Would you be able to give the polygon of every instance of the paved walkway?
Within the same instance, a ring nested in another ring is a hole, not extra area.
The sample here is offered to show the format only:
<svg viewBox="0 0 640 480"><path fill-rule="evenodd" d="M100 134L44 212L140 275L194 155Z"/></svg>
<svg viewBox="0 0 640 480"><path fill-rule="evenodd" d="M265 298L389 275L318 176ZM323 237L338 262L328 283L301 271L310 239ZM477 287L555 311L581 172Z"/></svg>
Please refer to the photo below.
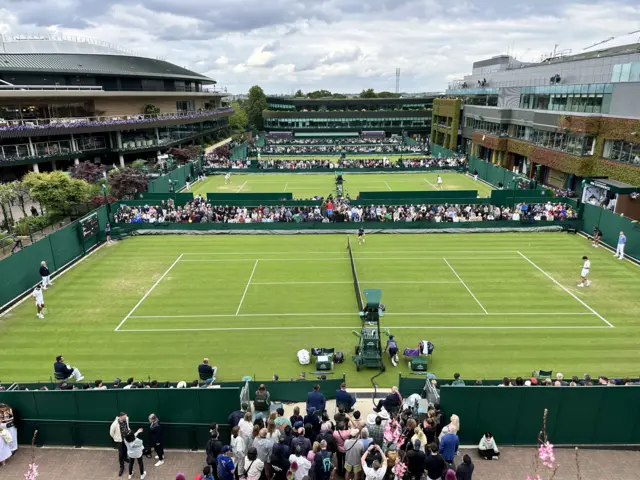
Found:
<svg viewBox="0 0 640 480"><path fill-rule="evenodd" d="M118 469L117 452L106 450L44 448L35 450L35 460L39 467L39 480L78 480L88 478L92 480L118 479ZM601 480L614 478L618 480L634 480L640 477L637 466L640 459L640 452L628 451L579 450L579 460L581 477L577 475L576 460L576 452L572 449L557 449L557 460L559 467L553 480ZM532 473L535 452L534 448L508 448L504 447L500 461L486 461L479 459L475 452L469 451L476 466L473 480L524 480L528 474ZM174 480L176 472L184 472L187 479L193 479L196 474L201 471L205 457L203 452L169 452L165 464L161 467L155 468L150 460L145 459L148 480ZM0 470L0 478L21 480L31 460L30 448L21 448ZM549 480L550 471L540 471L544 480ZM136 472L134 478L139 478Z"/></svg>

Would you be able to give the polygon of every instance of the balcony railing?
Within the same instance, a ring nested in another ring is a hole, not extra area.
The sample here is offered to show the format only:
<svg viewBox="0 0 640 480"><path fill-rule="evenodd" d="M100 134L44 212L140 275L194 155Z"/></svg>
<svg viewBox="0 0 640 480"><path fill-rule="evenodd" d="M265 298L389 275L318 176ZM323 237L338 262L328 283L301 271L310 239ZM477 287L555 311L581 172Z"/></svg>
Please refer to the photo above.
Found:
<svg viewBox="0 0 640 480"><path fill-rule="evenodd" d="M74 150L71 140L67 140L43 142L37 142L32 144L32 150L29 144L21 143L23 144L4 145L0 146L0 162L5 162L38 158L67 156L89 151L104 150L107 146L106 141L104 137L80 137L76 139L77 150Z"/></svg>
<svg viewBox="0 0 640 480"><path fill-rule="evenodd" d="M101 91L103 90L102 86L84 86L62 85L10 85L0 84L0 92L5 91Z"/></svg>
<svg viewBox="0 0 640 480"><path fill-rule="evenodd" d="M0 119L0 132L5 131L24 131L41 130L53 128L59 129L62 128L74 129L79 128L108 126L113 125L131 125L174 120L185 120L209 117L213 115L233 112L233 108L219 108L211 110L203 110L196 112L179 112L159 114L141 114L122 116L100 116L92 117L37 119L27 120L8 120Z"/></svg>
<svg viewBox="0 0 640 480"><path fill-rule="evenodd" d="M86 85L12 85L0 84L0 92L5 91L82 91L119 92L135 92L168 93L184 92L191 93L207 93L218 94L227 93L227 87L212 87L178 86L171 88L159 87L154 89L152 86L140 87L129 87L113 88L109 87L105 88L101 85L96 85L92 86Z"/></svg>

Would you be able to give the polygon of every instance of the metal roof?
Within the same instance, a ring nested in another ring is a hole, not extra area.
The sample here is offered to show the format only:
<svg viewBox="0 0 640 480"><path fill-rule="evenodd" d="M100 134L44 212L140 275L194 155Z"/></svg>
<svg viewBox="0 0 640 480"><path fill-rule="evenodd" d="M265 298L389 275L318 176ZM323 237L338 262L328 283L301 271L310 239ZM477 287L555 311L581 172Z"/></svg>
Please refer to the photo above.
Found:
<svg viewBox="0 0 640 480"><path fill-rule="evenodd" d="M197 80L205 83L217 83L213 79L165 61L143 57L120 55L74 54L4 54L0 53L0 72L37 72L75 74L90 74L165 78L173 79Z"/></svg>

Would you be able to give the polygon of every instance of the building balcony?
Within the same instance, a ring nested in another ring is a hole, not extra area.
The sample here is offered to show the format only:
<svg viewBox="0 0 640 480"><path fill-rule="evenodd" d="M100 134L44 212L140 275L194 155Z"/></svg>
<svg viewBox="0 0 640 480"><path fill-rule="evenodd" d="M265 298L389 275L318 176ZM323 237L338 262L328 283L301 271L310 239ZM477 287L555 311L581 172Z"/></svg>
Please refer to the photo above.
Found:
<svg viewBox="0 0 640 480"><path fill-rule="evenodd" d="M378 110L356 111L279 111L267 110L263 112L264 119L273 118L281 118L302 119L306 118L313 119L334 119L337 121L355 118L361 119L380 118L392 118L396 117L400 118L423 117L431 119L432 113L431 108L423 110Z"/></svg>
<svg viewBox="0 0 640 480"><path fill-rule="evenodd" d="M206 110L195 112L179 112L147 115L141 114L122 116L71 118L34 119L30 120L8 120L0 119L0 138L10 138L41 135L51 135L74 134L128 130L143 128L158 127L168 125L197 123L219 117L230 116L233 112L233 108L220 108L212 110Z"/></svg>
<svg viewBox="0 0 640 480"><path fill-rule="evenodd" d="M227 88L216 86L209 87L179 86L169 89L148 87L144 88L131 87L111 88L106 89L100 85L8 85L0 84L0 98L30 98L35 97L40 98L73 97L94 98L99 97L156 96L154 97L173 96L186 94L190 96L228 96Z"/></svg>

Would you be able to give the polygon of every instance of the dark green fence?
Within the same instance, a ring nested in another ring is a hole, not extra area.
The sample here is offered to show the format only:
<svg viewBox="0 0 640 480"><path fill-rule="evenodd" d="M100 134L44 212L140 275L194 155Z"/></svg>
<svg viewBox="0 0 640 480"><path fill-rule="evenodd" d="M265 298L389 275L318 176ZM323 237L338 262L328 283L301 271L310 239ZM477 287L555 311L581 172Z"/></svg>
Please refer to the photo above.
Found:
<svg viewBox="0 0 640 480"><path fill-rule="evenodd" d="M430 144L430 147L431 155L435 157L442 158L449 158L453 157L457 155L456 153L441 146L436 144Z"/></svg>
<svg viewBox="0 0 640 480"><path fill-rule="evenodd" d="M193 181L195 174L195 167L193 163L189 162L187 164L177 168L170 172L150 182L147 187L147 191L150 193L170 193L170 183L173 187L173 191L177 192L186 185L186 180L189 175Z"/></svg>
<svg viewBox="0 0 640 480"><path fill-rule="evenodd" d="M402 198L417 198L424 199L424 201L432 201L448 203L448 199L456 198L461 199L469 199L468 203L477 198L478 192L474 190L452 190L448 191L382 191L368 192L364 191L359 193L359 200L366 200L391 199Z"/></svg>
<svg viewBox="0 0 640 480"><path fill-rule="evenodd" d="M500 166L477 158L472 156L468 156L468 170L472 173L478 171L478 177L497 188L501 184L506 188L513 187L513 183L518 181L517 180L520 176Z"/></svg>
<svg viewBox="0 0 640 480"><path fill-rule="evenodd" d="M16 417L19 435L18 443L30 443L34 430L38 430L37 444L41 445L110 446L109 426L120 412L127 412L132 428L147 426L149 413L155 413L162 423L168 448L203 448L208 437L209 423L214 422L226 424L229 414L240 407L240 388L230 388L105 390L45 391L0 391L0 403L11 405Z"/></svg>
<svg viewBox="0 0 640 480"><path fill-rule="evenodd" d="M251 160L251 168L241 170L226 168L206 169L205 172L208 175L223 174L227 172L231 172L238 175L253 173L268 174L289 174L293 173L302 174L332 174L337 171L354 174L371 173L400 173L450 171L463 172L465 168L459 167L425 167L397 166L385 168L351 168L347 167L343 168L323 168L293 169L265 169L257 168L257 160Z"/></svg>
<svg viewBox="0 0 640 480"><path fill-rule="evenodd" d="M259 202L269 200L293 200L293 194L290 192L276 192L274 193L207 193L207 200L213 203L227 202L239 200L240 201L255 201Z"/></svg>
<svg viewBox="0 0 640 480"><path fill-rule="evenodd" d="M245 142L244 143L237 145L230 150L231 158L231 160L244 160L247 156L248 144L249 143Z"/></svg>
<svg viewBox="0 0 640 480"><path fill-rule="evenodd" d="M616 247L620 231L624 231L627 238L625 253L640 261L640 223L599 207L588 204L584 204L580 207L583 208L584 232L590 235L592 234L594 226L598 226L603 233L602 242L614 248Z"/></svg>
<svg viewBox="0 0 640 480"><path fill-rule="evenodd" d="M0 307L4 306L25 292L33 288L41 279L39 269L41 261L46 261L51 273L54 274L70 262L81 256L98 242L98 238L94 236L82 242L79 233L79 219L33 244L26 246L16 253L0 261ZM91 213L97 213L100 232L103 232L107 221L107 212L106 207L102 207Z"/></svg>
<svg viewBox="0 0 640 480"><path fill-rule="evenodd" d="M541 427L544 409L548 409L548 434L551 442L559 445L584 444L640 444L640 411L638 404L640 397L640 386L620 387L593 386L589 387L459 387L445 386L441 388L440 404L447 417L455 413L460 417L461 426L459 434L461 444L477 444L484 432L491 431L499 445L535 445ZM611 419L614 411L616 420L615 427L605 419Z"/></svg>

